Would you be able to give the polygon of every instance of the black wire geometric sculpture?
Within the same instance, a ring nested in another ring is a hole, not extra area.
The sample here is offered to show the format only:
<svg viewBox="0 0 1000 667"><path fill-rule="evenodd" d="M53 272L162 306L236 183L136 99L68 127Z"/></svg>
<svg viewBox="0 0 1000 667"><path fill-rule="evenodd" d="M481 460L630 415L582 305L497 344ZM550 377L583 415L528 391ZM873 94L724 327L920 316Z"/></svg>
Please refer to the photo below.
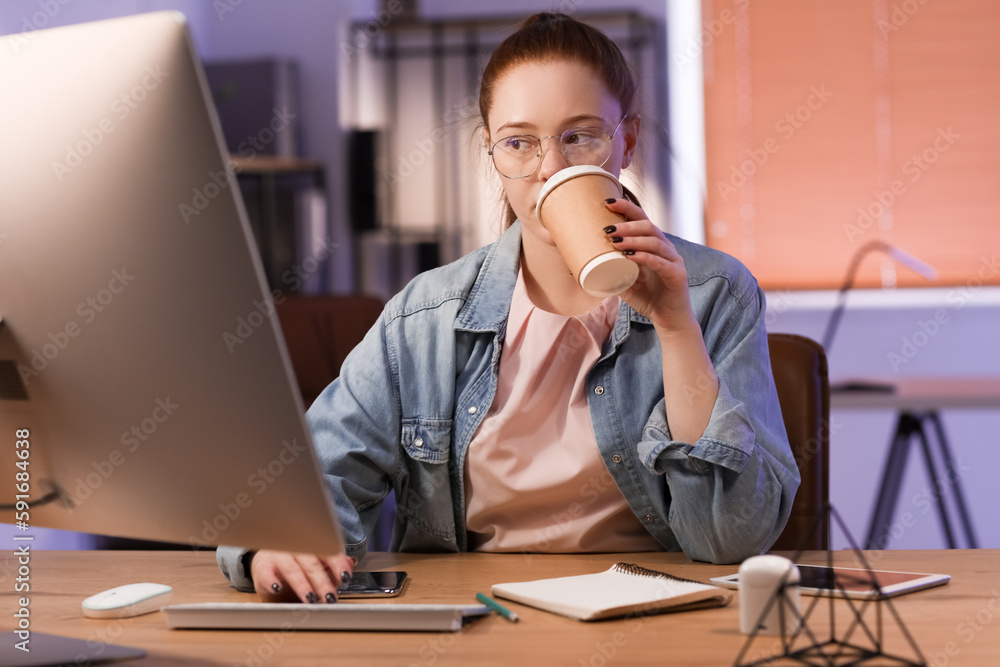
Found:
<svg viewBox="0 0 1000 667"><path fill-rule="evenodd" d="M803 547L819 528L825 515L828 526L832 515L848 540L855 555L865 569L855 577L833 576L831 595L812 597L803 614L791 599L787 590L799 584L786 582L791 573L787 573L763 609L734 663L734 667L754 667L762 665L804 665L818 667L841 667L878 664L905 667L926 667L926 661L888 597L884 593L870 566L839 515L828 502L814 518L809 531L801 540L792 562L797 564L804 551ZM744 663L743 659L756 639L774 605L778 605L781 653ZM883 609L888 610L915 656L912 660L886 652L883 628ZM829 600L829 635L824 639L819 638L808 622L823 600ZM866 583L874 592L870 598L856 599L846 596L847 583ZM835 605L839 602L846 603L850 611L842 637L837 636L837 618ZM869 607L874 607L875 622L874 631L865 620L864 616ZM833 551L827 550L827 567L833 569ZM791 632L787 631L788 626L795 629Z"/></svg>

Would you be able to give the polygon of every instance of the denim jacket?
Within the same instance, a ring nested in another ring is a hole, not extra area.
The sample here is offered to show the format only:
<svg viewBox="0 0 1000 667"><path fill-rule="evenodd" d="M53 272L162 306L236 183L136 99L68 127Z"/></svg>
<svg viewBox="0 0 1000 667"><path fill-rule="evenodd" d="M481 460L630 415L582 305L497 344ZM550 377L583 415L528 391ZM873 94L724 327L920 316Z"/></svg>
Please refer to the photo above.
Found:
<svg viewBox="0 0 1000 667"><path fill-rule="evenodd" d="M518 271L521 231L517 222L495 242L445 266L421 274L388 302L379 320L344 362L340 376L313 403L306 416L342 524L348 555L361 559L384 497L394 489L398 508L391 549L402 551L467 551L463 473L469 443L493 401L507 318ZM635 515L665 550L681 550L694 560L728 564L765 551L777 539L787 519L800 477L787 440L771 372L764 319L764 296L748 269L729 255L670 236L685 263L691 303L719 380L718 395L708 426L697 443L673 441L665 411L660 346L651 322L622 301L613 329L585 383L593 426L601 457ZM253 587L241 565L242 550L221 546L217 556L224 573L240 588ZM707 384L686 391L715 390Z"/></svg>

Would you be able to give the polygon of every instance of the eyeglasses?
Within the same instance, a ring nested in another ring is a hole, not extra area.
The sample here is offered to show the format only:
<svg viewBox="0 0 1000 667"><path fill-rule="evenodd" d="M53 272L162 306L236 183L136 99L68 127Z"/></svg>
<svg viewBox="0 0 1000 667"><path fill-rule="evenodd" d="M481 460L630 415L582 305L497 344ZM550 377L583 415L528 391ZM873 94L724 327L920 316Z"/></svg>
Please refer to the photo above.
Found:
<svg viewBox="0 0 1000 667"><path fill-rule="evenodd" d="M602 127L581 127L567 130L560 135L555 135L539 138L532 135L514 135L503 138L496 142L488 152L491 157L498 172L509 179L522 179L533 175L541 165L543 153L540 142L549 139L559 139L560 153L571 166L586 165L604 166L611 154L613 138L627 116L626 114L619 122L610 136Z"/></svg>

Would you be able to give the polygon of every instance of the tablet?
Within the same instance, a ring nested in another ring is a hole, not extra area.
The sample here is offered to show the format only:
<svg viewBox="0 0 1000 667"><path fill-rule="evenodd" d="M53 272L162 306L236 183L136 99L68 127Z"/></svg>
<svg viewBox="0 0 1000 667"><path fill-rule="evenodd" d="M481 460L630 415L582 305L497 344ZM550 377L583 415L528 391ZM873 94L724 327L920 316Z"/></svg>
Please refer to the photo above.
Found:
<svg viewBox="0 0 1000 667"><path fill-rule="evenodd" d="M859 569L798 564L801 592L806 595L845 597L860 599L875 598L877 594L873 584L873 577L878 583L885 597L892 597L927 588L947 584L950 580L950 575L916 573ZM738 588L739 574L712 578L711 582L727 588Z"/></svg>

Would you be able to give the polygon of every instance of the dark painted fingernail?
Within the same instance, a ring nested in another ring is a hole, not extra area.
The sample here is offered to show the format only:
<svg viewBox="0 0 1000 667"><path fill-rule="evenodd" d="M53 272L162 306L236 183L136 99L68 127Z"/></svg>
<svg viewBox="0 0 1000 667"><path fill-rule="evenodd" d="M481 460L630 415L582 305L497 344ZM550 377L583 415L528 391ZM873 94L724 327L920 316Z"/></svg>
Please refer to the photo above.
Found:
<svg viewBox="0 0 1000 667"><path fill-rule="evenodd" d="M272 582L271 588L276 594L280 594L282 590L282 587L277 582L273 583Z"/></svg>
<svg viewBox="0 0 1000 667"><path fill-rule="evenodd" d="M603 229L603 233L610 234L616 231L616 226L614 225L609 225Z"/></svg>
<svg viewBox="0 0 1000 667"><path fill-rule="evenodd" d="M337 602L337 598L334 593L331 592L326 594L325 599L326 603L330 604L335 603Z"/></svg>
<svg viewBox="0 0 1000 667"><path fill-rule="evenodd" d="M611 237L611 242L614 243L620 243L623 241L623 237L618 236L615 236Z"/></svg>
<svg viewBox="0 0 1000 667"><path fill-rule="evenodd" d="M353 578L351 573L347 571L341 571L341 588L348 587L351 583Z"/></svg>
<svg viewBox="0 0 1000 667"><path fill-rule="evenodd" d="M608 198L604 200L606 204L611 204L617 201L617 199L615 198Z"/></svg>
<svg viewBox="0 0 1000 667"><path fill-rule="evenodd" d="M633 249L627 249L629 250L624 250L623 253L624 255L629 256L635 255L636 251Z"/></svg>
<svg viewBox="0 0 1000 667"><path fill-rule="evenodd" d="M316 594L310 591L306 596L306 601L310 603L316 603L318 600Z"/></svg>

